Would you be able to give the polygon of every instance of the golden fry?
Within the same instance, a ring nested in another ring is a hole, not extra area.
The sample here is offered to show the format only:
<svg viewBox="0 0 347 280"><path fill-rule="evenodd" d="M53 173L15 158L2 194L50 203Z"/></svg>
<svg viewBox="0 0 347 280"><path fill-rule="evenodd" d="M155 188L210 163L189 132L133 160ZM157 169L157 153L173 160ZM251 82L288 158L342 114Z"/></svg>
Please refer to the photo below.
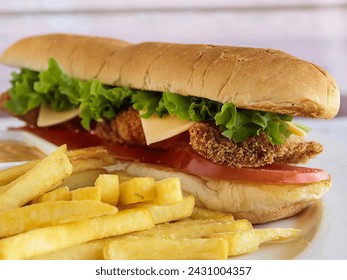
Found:
<svg viewBox="0 0 347 280"><path fill-rule="evenodd" d="M138 177L125 182L124 182L119 185L119 199L118 203L121 205L135 204L136 203L154 200L155 196L155 186L154 188L155 183L154 178L150 177Z"/></svg>
<svg viewBox="0 0 347 280"><path fill-rule="evenodd" d="M91 187L87 187L76 189L72 191L70 191L70 194L71 200L90 200L101 201L101 196L100 189L93 186Z"/></svg>
<svg viewBox="0 0 347 280"><path fill-rule="evenodd" d="M248 220L235 220L232 214L213 211L196 207L194 195L183 196L179 178L169 178L155 182L153 177L133 177L125 173L107 174L107 170L102 168L114 163L115 159L102 147L94 147L66 152L65 144L43 160L35 161L0 172L0 259L103 259L205 259L225 259L229 256L233 256L253 252L264 242L283 240L298 237L298 230L286 228L276 228L254 229ZM119 212L115 205L124 209Z"/></svg>
<svg viewBox="0 0 347 280"><path fill-rule="evenodd" d="M228 246L226 240L220 238L198 239L171 239L149 238L142 238L129 238L110 241L104 248L104 258L112 260L193 260L222 260L227 259L228 253Z"/></svg>
<svg viewBox="0 0 347 280"><path fill-rule="evenodd" d="M280 241L285 240L291 238L295 238L299 236L300 232L300 230L289 228L266 228L262 229L255 229L255 232L261 243L262 243L270 241Z"/></svg>
<svg viewBox="0 0 347 280"><path fill-rule="evenodd" d="M114 237L110 237L106 238L94 240L73 246L65 248L44 254L35 256L29 259L36 260L103 260L103 249L106 243L114 239Z"/></svg>
<svg viewBox="0 0 347 280"><path fill-rule="evenodd" d="M95 182L95 187L99 189L101 194L101 200L112 205L116 205L118 203L119 195L119 183L118 176L114 174L103 174L99 175Z"/></svg>
<svg viewBox="0 0 347 280"><path fill-rule="evenodd" d="M77 173L83 171L97 169L101 167L108 166L115 163L115 159L109 154L107 150L102 147L91 147L89 148L79 149L77 150L67 151L67 156L69 157L70 161L73 166L73 173ZM24 164L8 168L0 171L0 186L6 185L27 172L31 169L42 160L40 159L24 163ZM0 187L0 194L2 193ZM91 185L90 183L86 185Z"/></svg>
<svg viewBox="0 0 347 280"><path fill-rule="evenodd" d="M167 205L175 203L182 201L183 196L182 191L182 190L179 178L175 177L177 178L166 178L166 179L155 182L155 186L156 192L155 196L154 203L158 205Z"/></svg>
<svg viewBox="0 0 347 280"><path fill-rule="evenodd" d="M228 255L232 256L249 253L256 251L262 243L270 241L282 240L290 238L293 238L298 236L299 231L294 229L280 229L271 228L267 229L253 229L240 231L236 231L223 233L218 233L209 236L214 237L223 238L227 240L228 244Z"/></svg>
<svg viewBox="0 0 347 280"><path fill-rule="evenodd" d="M70 195L70 191L68 187L66 186L64 187L60 187L52 191L47 192L35 198L30 202L33 203L38 203L48 201L67 201L71 200Z"/></svg>
<svg viewBox="0 0 347 280"><path fill-rule="evenodd" d="M166 223L166 222L175 221L181 219L186 218L190 216L195 203L195 199L193 195L189 195L185 197L181 200L182 201L173 204L165 205L156 205L152 203L145 203L146 207L148 207L151 212L152 213L155 224Z"/></svg>
<svg viewBox="0 0 347 280"><path fill-rule="evenodd" d="M25 173L34 167L37 163L41 161L42 160L34 160L36 161L31 161L23 164L11 167L6 169L0 170L0 194L2 193L1 188L1 186L7 185L8 184L24 174Z"/></svg>
<svg viewBox="0 0 347 280"><path fill-rule="evenodd" d="M172 223L161 224L152 229L133 234L137 236L142 236L162 238L199 238L214 237L213 233L214 234L221 233L225 233L237 231L242 231L252 229L252 225L246 220L238 220L229 222L225 221L215 220L187 220L183 221L179 221Z"/></svg>
<svg viewBox="0 0 347 280"><path fill-rule="evenodd" d="M51 252L83 243L89 241L115 235L119 235L131 232L152 228L154 224L152 216L148 209L142 208L138 208L121 211L115 214L103 216L65 224L37 229L16 235L0 239L0 259L24 259Z"/></svg>
<svg viewBox="0 0 347 280"><path fill-rule="evenodd" d="M95 201L49 201L18 208L16 208L6 211L0 213L0 238L16 234L38 228L52 226L65 223L80 221L88 218L100 216L108 214L113 214L117 212L118 209L108 204Z"/></svg>
<svg viewBox="0 0 347 280"><path fill-rule="evenodd" d="M230 220L234 220L234 218L232 214L230 213L226 213L220 212L198 207L195 206L191 215L190 218L195 219L211 219L224 220L222 219Z"/></svg>
<svg viewBox="0 0 347 280"><path fill-rule="evenodd" d="M25 204L53 187L71 174L72 170L72 166L68 158L65 153L66 149L66 146L60 146L58 149L41 161L26 173L9 184L10 188L0 195L0 212L17 207L21 206Z"/></svg>

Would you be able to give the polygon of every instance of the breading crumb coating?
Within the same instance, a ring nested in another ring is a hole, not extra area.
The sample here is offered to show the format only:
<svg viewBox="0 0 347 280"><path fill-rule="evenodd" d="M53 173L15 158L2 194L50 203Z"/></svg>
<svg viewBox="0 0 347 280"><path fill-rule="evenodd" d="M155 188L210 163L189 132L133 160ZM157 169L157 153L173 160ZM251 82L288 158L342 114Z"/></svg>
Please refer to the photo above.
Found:
<svg viewBox="0 0 347 280"><path fill-rule="evenodd" d="M190 128L190 143L193 149L199 154L215 163L239 168L244 167L258 167L273 163L281 163L292 164L303 163L323 151L322 145L316 142L308 142L300 137L292 136L282 145L273 145L264 134L250 138L240 143L236 143L223 136L220 132L219 128L213 124L208 122L198 122Z"/></svg>

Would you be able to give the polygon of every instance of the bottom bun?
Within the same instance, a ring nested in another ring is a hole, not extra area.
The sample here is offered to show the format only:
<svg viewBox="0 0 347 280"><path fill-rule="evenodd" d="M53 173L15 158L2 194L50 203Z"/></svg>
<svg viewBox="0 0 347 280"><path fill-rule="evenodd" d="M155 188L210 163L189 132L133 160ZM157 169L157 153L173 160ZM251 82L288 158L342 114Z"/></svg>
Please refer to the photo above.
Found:
<svg viewBox="0 0 347 280"><path fill-rule="evenodd" d="M118 160L116 165L112 166L112 170L122 170L133 176L151 176L156 180L160 180L169 177L178 177L180 178L183 191L194 195L196 199L196 205L202 207L212 210L232 213L236 219L247 219L253 224L259 224L277 220L292 216L300 212L313 201L317 200L328 190L331 185L331 180L327 180L310 184L272 185L263 185L245 182L232 182L224 180L217 180L204 177L199 177L174 170L153 165L141 163L122 161Z"/></svg>
<svg viewBox="0 0 347 280"><path fill-rule="evenodd" d="M252 224L261 224L282 219L293 216L294 215L300 212L309 205L312 201L308 201L306 202L300 202L284 206L281 208L274 208L267 210L258 210L257 212L253 211L247 211L233 212L233 216L237 219L245 219L249 220Z"/></svg>

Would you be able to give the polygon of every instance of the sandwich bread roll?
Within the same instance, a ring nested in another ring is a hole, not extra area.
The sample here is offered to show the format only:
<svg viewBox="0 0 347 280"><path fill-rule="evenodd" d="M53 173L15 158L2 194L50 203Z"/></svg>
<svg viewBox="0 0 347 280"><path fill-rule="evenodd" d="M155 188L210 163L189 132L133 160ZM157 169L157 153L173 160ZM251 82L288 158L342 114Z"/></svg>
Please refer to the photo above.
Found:
<svg viewBox="0 0 347 280"><path fill-rule="evenodd" d="M16 43L5 51L0 58L0 62L7 65L39 71L45 70L48 66L48 59L52 57L58 61L64 72L75 78L84 80L99 79L103 84L130 87L150 91L173 92L186 96L192 96L203 97L224 103L231 102L240 108L266 111L297 116L328 119L335 116L339 108L339 89L336 82L326 71L312 63L304 61L278 50L268 49L191 44L179 44L155 42L147 42L139 44L130 44L116 39L59 34L53 34L23 39Z"/></svg>
<svg viewBox="0 0 347 280"><path fill-rule="evenodd" d="M219 46L198 44L180 44L157 42L148 42L137 44L132 44L116 39L60 34L51 34L22 39L7 49L0 57L0 62L6 65L38 71L47 70L49 58L54 58L66 74L74 78L82 80L97 79L107 85L128 87L143 90L164 92L168 91L185 96L203 97L223 103L232 102L238 108L265 111L296 116L331 119L336 115L339 108L339 89L337 83L324 69L278 50L255 48ZM304 184L261 184L246 182L221 180L188 174L165 166L119 160L117 167L135 176L152 176L159 179L171 176L180 176L184 192L194 194L199 205L210 209L233 213L236 218L246 218L253 223L263 223L292 216L306 207L309 203L318 199L328 190L332 182L330 177L317 182Z"/></svg>

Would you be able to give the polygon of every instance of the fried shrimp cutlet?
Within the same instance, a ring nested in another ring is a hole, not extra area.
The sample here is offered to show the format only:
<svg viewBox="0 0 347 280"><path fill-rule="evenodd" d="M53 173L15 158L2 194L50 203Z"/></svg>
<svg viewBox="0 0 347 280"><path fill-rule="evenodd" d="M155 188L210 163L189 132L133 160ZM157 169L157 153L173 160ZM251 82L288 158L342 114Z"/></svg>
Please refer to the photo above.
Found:
<svg viewBox="0 0 347 280"><path fill-rule="evenodd" d="M189 131L190 135L190 143L193 149L199 154L215 163L239 168L244 167L258 167L273 163L283 163L290 164L303 163L316 155L322 151L322 145L316 142L309 142L305 141L300 137L292 136L282 145L273 145L263 133L258 136L251 137L240 143L236 143L223 136L220 132L219 128L213 124L208 122L198 122L191 127Z"/></svg>

